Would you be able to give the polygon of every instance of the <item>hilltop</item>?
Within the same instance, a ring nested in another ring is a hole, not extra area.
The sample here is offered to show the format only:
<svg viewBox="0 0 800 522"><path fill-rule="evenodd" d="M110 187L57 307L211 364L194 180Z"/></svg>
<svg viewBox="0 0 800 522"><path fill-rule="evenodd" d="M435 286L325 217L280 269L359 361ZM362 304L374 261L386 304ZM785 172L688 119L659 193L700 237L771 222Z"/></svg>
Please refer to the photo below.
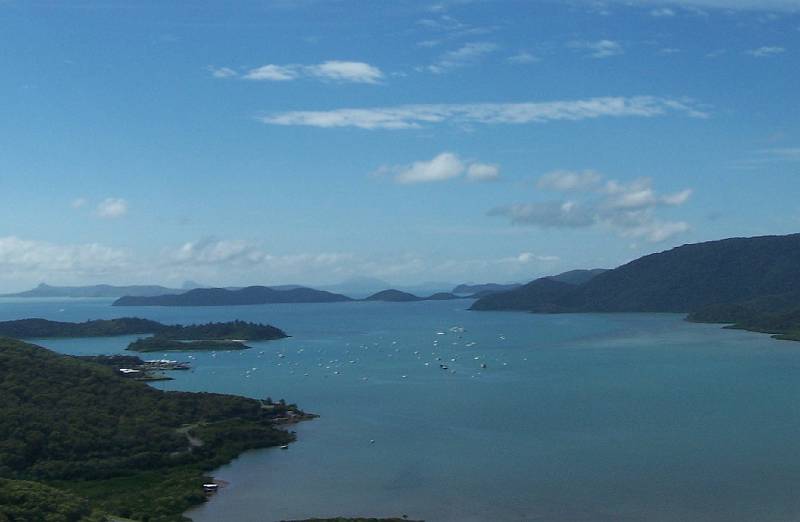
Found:
<svg viewBox="0 0 800 522"><path fill-rule="evenodd" d="M221 306L254 305L276 303L322 303L351 301L352 299L344 295L303 287L290 286L284 289L279 289L262 286L251 286L239 289L207 288L196 289L180 294L173 294L154 296L124 296L114 302L112 306Z"/></svg>
<svg viewBox="0 0 800 522"><path fill-rule="evenodd" d="M800 330L800 316L797 298L800 294L800 234L783 236L765 236L749 238L734 238L680 246L670 250L642 257L617 268L598 274L583 284L568 284L549 278L541 278L514 290L484 297L473 303L472 310L520 310L538 312L661 312L690 313L690 320L735 323L743 328L780 334Z"/></svg>
<svg viewBox="0 0 800 522"><path fill-rule="evenodd" d="M395 289L388 289L373 294L364 299L366 301L402 302L431 301L435 301L461 299L462 297L446 292L441 292L435 293L427 297L422 297Z"/></svg>

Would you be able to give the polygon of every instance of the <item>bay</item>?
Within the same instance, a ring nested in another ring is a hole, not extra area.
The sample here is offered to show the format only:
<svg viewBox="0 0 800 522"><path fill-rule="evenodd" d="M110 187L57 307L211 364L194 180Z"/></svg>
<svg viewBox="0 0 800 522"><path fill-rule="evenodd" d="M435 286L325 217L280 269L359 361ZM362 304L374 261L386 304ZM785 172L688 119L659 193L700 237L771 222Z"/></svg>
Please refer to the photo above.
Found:
<svg viewBox="0 0 800 522"><path fill-rule="evenodd" d="M611 314L541 315L466 311L471 301L400 303L352 303L180 308L115 308L103 299L58 300L1 299L0 320L35 317L69 321L126 316L145 317L172 324L239 319L272 323L293 336L279 341L252 343L252 351L170 354L166 357L192 361L193 371L173 373L176 380L153 384L159 388L230 393L292 401L322 417L295 426L299 439L286 451L271 449L249 452L213 474L230 484L208 502L187 514L195 521L263 521L322 516L408 516L433 521L524 520L573 521L784 521L800 519L800 378L800 344L775 341L764 335L686 322L675 314ZM134 336L96 339L46 339L33 341L65 354L121 353Z"/></svg>

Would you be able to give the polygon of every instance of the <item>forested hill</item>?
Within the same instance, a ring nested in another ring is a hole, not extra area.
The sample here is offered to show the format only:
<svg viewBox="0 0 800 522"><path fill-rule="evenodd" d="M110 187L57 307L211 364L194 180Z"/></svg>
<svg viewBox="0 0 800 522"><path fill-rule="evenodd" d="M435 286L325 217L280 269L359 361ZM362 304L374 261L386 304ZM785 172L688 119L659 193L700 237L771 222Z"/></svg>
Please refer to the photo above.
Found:
<svg viewBox="0 0 800 522"><path fill-rule="evenodd" d="M0 479L46 482L50 486L71 493L63 496L71 511L86 513L92 510L74 498L88 498L91 507L116 515L153 522L182 520L181 514L192 504L203 501L204 473L230 460L246 449L284 444L292 439L290 433L273 427L273 419L294 408L280 404L265 406L261 401L240 397L207 393L166 392L120 377L111 368L54 353L43 348L11 339L0 339L0 466ZM0 519L21 520L46 520L43 515L39 518L15 518L9 511L13 506L0 506ZM20 491L34 489L23 483L1 483Z"/></svg>
<svg viewBox="0 0 800 522"><path fill-rule="evenodd" d="M206 288L196 289L180 294L173 294L157 296L124 296L114 302L113 306L220 306L253 305L275 303L321 303L351 301L352 299L344 295L302 287L298 287L286 289L277 289L261 286L251 286L245 288L232 290L221 288Z"/></svg>
<svg viewBox="0 0 800 522"><path fill-rule="evenodd" d="M516 290L482 298L474 304L473 309L480 310L518 309L537 311L585 312L692 312L711 305L737 302L761 296L800 291L800 233L786 236L768 236L749 238L736 238L681 246L668 251L646 256L610 271L600 274L583 284L556 288L552 286L532 283ZM542 292L533 287L543 285Z"/></svg>
<svg viewBox="0 0 800 522"><path fill-rule="evenodd" d="M156 334L159 338L181 340L273 340L287 337L286 333L274 326L242 321L236 321L186 325L168 325L145 319L128 317L104 320L93 320L77 323L54 321L36 318L6 321L0 322L0 336L22 339L65 337L104 337L140 334Z"/></svg>

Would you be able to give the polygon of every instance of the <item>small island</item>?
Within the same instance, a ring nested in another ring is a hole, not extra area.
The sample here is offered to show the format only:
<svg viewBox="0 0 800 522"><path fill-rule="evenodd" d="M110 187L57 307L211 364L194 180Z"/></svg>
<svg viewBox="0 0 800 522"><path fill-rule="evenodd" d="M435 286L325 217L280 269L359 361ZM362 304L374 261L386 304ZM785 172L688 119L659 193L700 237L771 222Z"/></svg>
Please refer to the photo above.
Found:
<svg viewBox="0 0 800 522"><path fill-rule="evenodd" d="M106 320L93 320L80 323L59 322L42 319L28 319L0 322L0 336L22 339L100 337L139 334L153 334L153 337L141 338L129 344L128 350L141 352L239 350L251 348L244 342L276 340L289 337L284 331L271 325L240 321L220 322L186 325L167 325L151 320L136 318L121 318Z"/></svg>
<svg viewBox="0 0 800 522"><path fill-rule="evenodd" d="M395 289L387 289L371 295L365 298L364 301L400 302L436 301L447 300L462 299L463 297L446 292L439 292L427 297L422 297L406 292Z"/></svg>

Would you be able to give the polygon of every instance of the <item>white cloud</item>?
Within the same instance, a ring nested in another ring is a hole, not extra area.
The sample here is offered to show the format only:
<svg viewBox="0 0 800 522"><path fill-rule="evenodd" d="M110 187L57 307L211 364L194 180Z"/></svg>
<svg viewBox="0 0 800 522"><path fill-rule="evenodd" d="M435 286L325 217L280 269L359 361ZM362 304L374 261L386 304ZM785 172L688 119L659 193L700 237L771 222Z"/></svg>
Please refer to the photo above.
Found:
<svg viewBox="0 0 800 522"><path fill-rule="evenodd" d="M746 54L757 58L770 57L782 54L787 51L784 47L774 46L763 46L758 48L746 51Z"/></svg>
<svg viewBox="0 0 800 522"><path fill-rule="evenodd" d="M73 200L70 204L71 208L78 209L83 207L87 204L87 200L84 198L80 197Z"/></svg>
<svg viewBox="0 0 800 522"><path fill-rule="evenodd" d="M499 166L494 164L472 163L467 167L467 179L471 181L494 181L500 178L500 170Z"/></svg>
<svg viewBox="0 0 800 522"><path fill-rule="evenodd" d="M361 62L341 61L334 60L332 61L327 61L317 65L308 66L304 68L307 74L326 79L335 81L359 83L376 83L383 78L383 74L379 68L366 63Z"/></svg>
<svg viewBox="0 0 800 522"><path fill-rule="evenodd" d="M500 178L500 169L498 165L474 162L462 160L458 155L450 152L442 152L430 160L422 161L417 161L409 165L396 165L392 166L386 165L380 167L372 174L379 177L388 175L393 177L394 181L400 184L412 184L444 181L460 177L466 172L466 180L477 182L494 181Z"/></svg>
<svg viewBox="0 0 800 522"><path fill-rule="evenodd" d="M575 41L568 44L572 49L582 49L587 51L589 57L598 59L607 58L620 55L624 53L624 48L620 43L612 40L602 39L604 40L592 41Z"/></svg>
<svg viewBox="0 0 800 522"><path fill-rule="evenodd" d="M531 263L552 263L560 260L559 256L545 255L540 255L530 252L523 252L516 256L503 258L498 261L501 263L530 264Z"/></svg>
<svg viewBox="0 0 800 522"><path fill-rule="evenodd" d="M460 176L463 172L465 167L463 163L457 155L446 152L438 155L429 161L418 161L407 167L397 169L395 179L398 183L405 184L422 183L440 181L446 180Z"/></svg>
<svg viewBox="0 0 800 522"><path fill-rule="evenodd" d="M228 78L237 76L237 72L229 67L220 67L208 66L207 69L212 75L213 77L218 78Z"/></svg>
<svg viewBox="0 0 800 522"><path fill-rule="evenodd" d="M541 189L561 191L581 191L590 189L596 187L602 179L602 175L592 170L577 171L557 170L548 173L540 177L536 185Z"/></svg>
<svg viewBox="0 0 800 522"><path fill-rule="evenodd" d="M761 152L780 160L800 160L800 147L786 147L782 148L778 148L768 149Z"/></svg>
<svg viewBox="0 0 800 522"><path fill-rule="evenodd" d="M128 211L128 203L123 198L107 198L98 204L96 209L96 213L99 217L112 219L124 216Z"/></svg>
<svg viewBox="0 0 800 522"><path fill-rule="evenodd" d="M662 7L660 8L655 8L650 11L651 16L656 17L673 17L677 14L674 10L668 7Z"/></svg>
<svg viewBox="0 0 800 522"><path fill-rule="evenodd" d="M220 264L233 265L253 265L264 261L267 255L253 244L242 240L215 240L207 239L201 241L185 243L175 250L169 253L168 258L176 263L185 263L197 265L216 265Z"/></svg>
<svg viewBox="0 0 800 522"><path fill-rule="evenodd" d="M268 64L248 71L242 77L247 80L264 81L288 81L296 79L299 75L299 74L295 66L281 66L272 64Z"/></svg>
<svg viewBox="0 0 800 522"><path fill-rule="evenodd" d="M658 6L668 5L696 9L721 9L726 10L795 12L800 11L800 0L610 0L615 3L623 3L627 5ZM584 3L592 5L597 4L597 0L579 0Z"/></svg>
<svg viewBox="0 0 800 522"><path fill-rule="evenodd" d="M576 121L606 117L652 117L675 113L680 113L693 117L708 117L692 100L645 96L630 97L607 97L568 101L512 103L440 104L416 105L402 105L393 107L336 109L327 111L293 111L269 114L258 118L266 124L289 126L293 125L325 128L354 127L364 129L400 129L419 128L426 125L450 122L454 123L513 124L542 123L552 121Z"/></svg>
<svg viewBox="0 0 800 522"><path fill-rule="evenodd" d="M27 240L12 236L0 237L0 272L3 278L11 280L17 277L25 278L30 277L42 278L46 276L56 278L66 273L71 276L99 276L119 269L127 265L128 255L126 251L94 243L75 245L63 245L40 241Z"/></svg>
<svg viewBox="0 0 800 522"><path fill-rule="evenodd" d="M227 67L207 67L215 78L224 78L239 77L246 80L259 81L283 82L296 80L302 78L314 78L329 81L344 83L360 83L375 84L384 78L383 72L377 67L363 62L335 60L331 60L316 64L307 65L299 64L289 64L285 65L269 64L248 70L240 75L237 71Z"/></svg>
<svg viewBox="0 0 800 522"><path fill-rule="evenodd" d="M659 208L670 206L674 207L682 205L688 201L692 193L691 188L663 196L654 189L650 178L641 178L625 183L614 180L602 184L600 175L593 171L576 172L570 171L558 171L541 176L538 188L585 194L581 199L512 204L491 209L488 215L508 218L512 224L536 226L546 228L582 228L597 227L609 229L624 237L641 238L651 242L660 242L690 229L689 225L682 221L666 221L659 219L656 213Z"/></svg>
<svg viewBox="0 0 800 522"><path fill-rule="evenodd" d="M506 206L497 207L489 211L489 216L504 216L509 218L513 224L524 225L534 225L546 228L584 228L595 224L596 220L593 209L571 201L549 201L526 204L514 204Z"/></svg>
<svg viewBox="0 0 800 522"><path fill-rule="evenodd" d="M664 241L674 236L688 231L690 228L689 224L685 222L667 222L656 221L647 223L628 229L622 231L622 235L626 237L638 238L642 238L650 242L656 243Z"/></svg>
<svg viewBox="0 0 800 522"><path fill-rule="evenodd" d="M427 69L431 72L438 74L444 73L454 69L463 67L477 63L487 55L497 50L499 46L490 42L472 42L465 44L461 47L457 49L443 54L436 63L430 65Z"/></svg>
<svg viewBox="0 0 800 522"><path fill-rule="evenodd" d="M513 64L528 64L535 63L540 61L539 57L529 52L523 51L507 58L506 61Z"/></svg>

